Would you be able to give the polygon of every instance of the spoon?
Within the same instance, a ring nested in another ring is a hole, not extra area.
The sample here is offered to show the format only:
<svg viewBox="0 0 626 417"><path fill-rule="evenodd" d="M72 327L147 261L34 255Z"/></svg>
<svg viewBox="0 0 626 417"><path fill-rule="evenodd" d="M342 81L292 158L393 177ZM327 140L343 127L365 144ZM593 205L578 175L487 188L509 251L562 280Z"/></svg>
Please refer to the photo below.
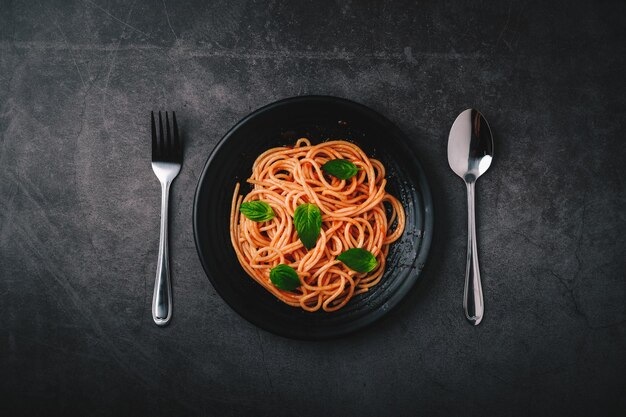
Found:
<svg viewBox="0 0 626 417"><path fill-rule="evenodd" d="M468 243L463 306L467 320L474 326L478 325L482 320L484 312L484 307L477 248L475 217L475 181L488 170L493 156L493 139L488 123L481 113L474 109L467 109L458 115L451 128L448 143L448 161L452 170L465 181L467 190L468 212Z"/></svg>

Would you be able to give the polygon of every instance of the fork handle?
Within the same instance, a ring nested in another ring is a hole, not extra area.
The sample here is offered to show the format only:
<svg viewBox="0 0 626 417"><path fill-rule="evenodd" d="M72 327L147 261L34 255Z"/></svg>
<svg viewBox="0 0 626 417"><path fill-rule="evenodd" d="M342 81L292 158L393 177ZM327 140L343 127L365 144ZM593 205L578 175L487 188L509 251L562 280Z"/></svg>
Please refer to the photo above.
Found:
<svg viewBox="0 0 626 417"><path fill-rule="evenodd" d="M152 305L152 314L154 322L159 326L164 326L168 324L172 315L172 293L169 262L168 237L168 213L169 191L171 182L161 182L162 194L161 209L160 237L158 259Z"/></svg>

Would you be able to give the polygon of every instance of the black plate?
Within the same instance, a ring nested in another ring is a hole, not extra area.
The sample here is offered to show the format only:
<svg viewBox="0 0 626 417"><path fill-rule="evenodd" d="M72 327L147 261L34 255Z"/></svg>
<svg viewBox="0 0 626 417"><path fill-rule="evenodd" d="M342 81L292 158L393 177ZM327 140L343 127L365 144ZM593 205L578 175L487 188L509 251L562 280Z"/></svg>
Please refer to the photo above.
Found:
<svg viewBox="0 0 626 417"><path fill-rule="evenodd" d="M423 170L406 136L387 119L367 107L345 99L323 96L305 96L282 100L266 106L245 117L226 134L212 152L200 177L195 196L193 218L196 247L203 266L212 284L224 300L245 319L262 328L282 336L303 339L322 339L340 336L364 327L383 316L403 298L418 279L429 250L433 229L433 215L431 193ZM230 241L229 228L230 205L236 182L242 182L242 192L247 194L249 187L244 181L250 176L252 164L259 154L272 147L291 145L300 137L308 137L315 144L330 138L349 140L361 147L369 156L381 160L387 169L388 191L400 200L406 210L407 220L404 235L391 246L384 278L369 292L355 297L343 308L333 313L319 312L311 313L283 304L249 277L240 265Z"/></svg>

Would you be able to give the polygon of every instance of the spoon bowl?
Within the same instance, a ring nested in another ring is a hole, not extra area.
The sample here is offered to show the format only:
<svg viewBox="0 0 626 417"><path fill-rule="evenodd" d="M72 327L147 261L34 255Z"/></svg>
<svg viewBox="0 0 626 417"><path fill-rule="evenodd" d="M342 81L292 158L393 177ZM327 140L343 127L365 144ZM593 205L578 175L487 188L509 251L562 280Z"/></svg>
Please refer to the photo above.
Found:
<svg viewBox="0 0 626 417"><path fill-rule="evenodd" d="M467 109L458 115L450 131L448 146L448 159L451 169L460 177L466 181L474 181L489 169L493 156L493 140L490 128L487 121L479 111L472 109Z"/></svg>

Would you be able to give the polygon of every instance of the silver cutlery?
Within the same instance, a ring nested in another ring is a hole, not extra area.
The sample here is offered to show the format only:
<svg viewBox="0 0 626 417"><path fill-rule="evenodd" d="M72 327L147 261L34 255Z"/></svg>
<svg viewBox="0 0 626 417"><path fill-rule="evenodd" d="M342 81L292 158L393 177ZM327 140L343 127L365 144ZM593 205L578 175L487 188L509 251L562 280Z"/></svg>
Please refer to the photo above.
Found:
<svg viewBox="0 0 626 417"><path fill-rule="evenodd" d="M165 111L165 136L164 133L161 112L158 113L158 135L153 111L151 113L152 147L152 168L160 182L162 191L161 209L160 237L157 270L152 305L152 314L154 322L161 327L168 324L172 315L172 291L169 262L168 239L168 213L169 191L171 184L180 171L182 163L182 143L179 137L175 113L172 111L172 129L170 130L169 114Z"/></svg>
<svg viewBox="0 0 626 417"><path fill-rule="evenodd" d="M467 320L473 325L477 325L482 321L484 313L484 306L477 247L475 219L475 184L477 179L488 170L491 164L493 156L493 139L488 123L481 113L473 109L467 109L457 117L450 130L447 153L449 165L454 172L465 181L467 190L468 212L468 243L463 306Z"/></svg>

